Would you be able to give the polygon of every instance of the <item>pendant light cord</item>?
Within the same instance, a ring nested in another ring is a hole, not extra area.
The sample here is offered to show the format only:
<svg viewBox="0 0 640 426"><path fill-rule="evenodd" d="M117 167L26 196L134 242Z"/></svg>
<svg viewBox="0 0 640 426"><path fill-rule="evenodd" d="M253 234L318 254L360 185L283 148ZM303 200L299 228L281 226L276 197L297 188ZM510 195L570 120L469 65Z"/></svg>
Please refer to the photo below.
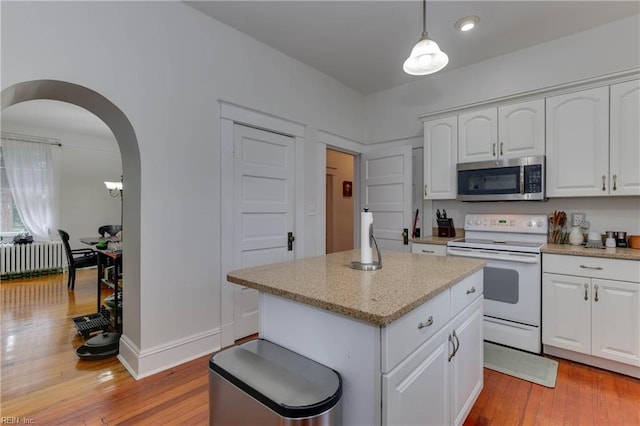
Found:
<svg viewBox="0 0 640 426"><path fill-rule="evenodd" d="M427 37L428 35L427 31L426 30L426 0L423 0L423 26L422 37Z"/></svg>

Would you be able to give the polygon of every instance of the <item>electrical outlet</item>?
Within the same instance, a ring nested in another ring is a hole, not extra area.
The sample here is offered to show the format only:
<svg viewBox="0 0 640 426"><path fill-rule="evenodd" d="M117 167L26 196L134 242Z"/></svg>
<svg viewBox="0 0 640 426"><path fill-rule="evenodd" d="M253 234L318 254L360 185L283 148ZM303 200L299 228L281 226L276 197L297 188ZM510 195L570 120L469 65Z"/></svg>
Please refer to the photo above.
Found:
<svg viewBox="0 0 640 426"><path fill-rule="evenodd" d="M573 213L572 216L572 226L580 226L581 224L585 219L585 214L583 213Z"/></svg>

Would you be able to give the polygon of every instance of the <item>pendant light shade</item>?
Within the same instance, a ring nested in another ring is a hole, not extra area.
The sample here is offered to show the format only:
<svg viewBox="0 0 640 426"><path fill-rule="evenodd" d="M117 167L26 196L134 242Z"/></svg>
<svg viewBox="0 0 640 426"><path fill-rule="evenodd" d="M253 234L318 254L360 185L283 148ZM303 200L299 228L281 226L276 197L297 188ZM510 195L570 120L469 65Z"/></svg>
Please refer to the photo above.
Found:
<svg viewBox="0 0 640 426"><path fill-rule="evenodd" d="M404 63L403 68L406 73L413 75L426 75L434 73L444 68L448 63L449 59L446 53L441 51L437 43L429 38L426 29L426 0L423 0L423 30L421 39L416 44L413 48L409 57Z"/></svg>

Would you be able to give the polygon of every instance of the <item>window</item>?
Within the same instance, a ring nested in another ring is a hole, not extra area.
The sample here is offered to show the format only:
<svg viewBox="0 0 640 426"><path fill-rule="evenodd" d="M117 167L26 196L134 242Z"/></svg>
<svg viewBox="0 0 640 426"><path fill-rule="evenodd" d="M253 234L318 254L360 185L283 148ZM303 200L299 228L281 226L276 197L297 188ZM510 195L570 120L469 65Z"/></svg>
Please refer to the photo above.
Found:
<svg viewBox="0 0 640 426"><path fill-rule="evenodd" d="M6 170L4 163L4 157L2 154L2 149L0 146L0 192L1 200L0 223L0 236L13 236L18 234L27 232L26 228L18 212L8 181Z"/></svg>

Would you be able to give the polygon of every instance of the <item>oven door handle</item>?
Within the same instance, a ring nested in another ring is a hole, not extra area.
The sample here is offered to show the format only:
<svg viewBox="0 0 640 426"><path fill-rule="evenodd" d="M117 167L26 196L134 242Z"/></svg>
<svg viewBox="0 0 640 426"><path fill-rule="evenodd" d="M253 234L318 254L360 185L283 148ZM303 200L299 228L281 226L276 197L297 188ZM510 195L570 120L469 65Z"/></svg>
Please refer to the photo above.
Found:
<svg viewBox="0 0 640 426"><path fill-rule="evenodd" d="M494 260L500 260L532 264L540 263L539 257L540 258L539 254L530 253L502 252L498 253L490 250L482 250L453 247L448 247L447 252L448 255L455 256L471 257L476 258Z"/></svg>

